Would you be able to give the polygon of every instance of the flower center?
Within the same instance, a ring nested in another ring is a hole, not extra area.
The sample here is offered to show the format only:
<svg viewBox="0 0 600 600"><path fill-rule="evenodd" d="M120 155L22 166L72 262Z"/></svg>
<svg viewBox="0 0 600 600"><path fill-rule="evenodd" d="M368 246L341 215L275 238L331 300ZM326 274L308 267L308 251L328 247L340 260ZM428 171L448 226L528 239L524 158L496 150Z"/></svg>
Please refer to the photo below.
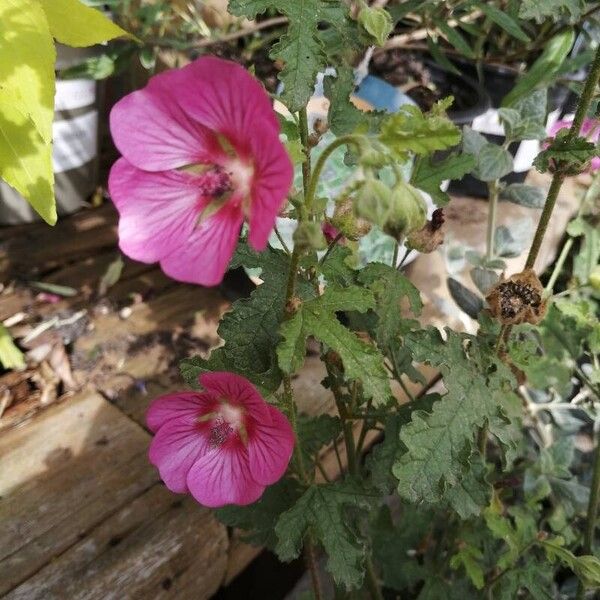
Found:
<svg viewBox="0 0 600 600"><path fill-rule="evenodd" d="M217 410L200 418L200 421L210 420L210 428L209 441L211 448L217 448L224 444L231 435L239 435L244 444L247 442L247 434L244 421L245 412L241 407L230 404L227 400L222 399Z"/></svg>

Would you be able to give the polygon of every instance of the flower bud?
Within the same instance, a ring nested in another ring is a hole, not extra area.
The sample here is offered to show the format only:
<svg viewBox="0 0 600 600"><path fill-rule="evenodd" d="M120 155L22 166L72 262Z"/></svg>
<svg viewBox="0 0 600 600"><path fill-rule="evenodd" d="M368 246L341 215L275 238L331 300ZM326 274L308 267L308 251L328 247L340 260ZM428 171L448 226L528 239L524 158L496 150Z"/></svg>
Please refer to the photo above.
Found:
<svg viewBox="0 0 600 600"><path fill-rule="evenodd" d="M387 221L383 227L384 232L397 239L401 239L408 234L423 227L426 222L426 206L423 198L421 194L417 189L401 180L399 180L392 191L390 212Z"/></svg>
<svg viewBox="0 0 600 600"><path fill-rule="evenodd" d="M596 266L592 272L589 277L589 282L593 289L600 291L600 266Z"/></svg>
<svg viewBox="0 0 600 600"><path fill-rule="evenodd" d="M391 190L384 184L380 181L373 178L368 178L359 189L356 195L354 205L354 209L356 216L363 218L373 224L383 227L387 220L390 212L391 200Z"/></svg>
<svg viewBox="0 0 600 600"><path fill-rule="evenodd" d="M363 218L357 217L354 211L352 198L345 197L336 203L333 216L331 219L331 224L348 239L355 241L367 234L371 228L371 224Z"/></svg>
<svg viewBox="0 0 600 600"><path fill-rule="evenodd" d="M326 248L327 244L319 223L313 222L301 222L295 231L293 237L294 244L302 251L321 250Z"/></svg>
<svg viewBox="0 0 600 600"><path fill-rule="evenodd" d="M331 243L342 234L329 220L325 220L322 224L321 228L326 240L329 245ZM343 236L338 239L338 243L343 243L344 239Z"/></svg>

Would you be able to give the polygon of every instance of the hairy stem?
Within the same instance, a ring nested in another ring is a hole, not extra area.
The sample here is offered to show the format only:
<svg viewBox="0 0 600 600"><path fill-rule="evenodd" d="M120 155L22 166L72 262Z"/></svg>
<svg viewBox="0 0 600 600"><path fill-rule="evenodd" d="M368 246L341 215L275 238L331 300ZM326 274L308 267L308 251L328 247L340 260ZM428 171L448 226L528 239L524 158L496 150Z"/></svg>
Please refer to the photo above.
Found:
<svg viewBox="0 0 600 600"><path fill-rule="evenodd" d="M383 595L381 591L370 554L367 554L365 561L365 571L366 583L370 593L372 600L383 600ZM396 593L396 599L398 596Z"/></svg>
<svg viewBox="0 0 600 600"><path fill-rule="evenodd" d="M592 479L587 514L582 551L583 556L592 554L594 536L600 500L600 434L596 434L596 446L594 452L594 458ZM583 600L585 593L585 588L579 579L576 600Z"/></svg>
<svg viewBox="0 0 600 600"><path fill-rule="evenodd" d="M323 150L317 161L308 186L308 190L305 194L305 205L307 213L310 214L315 196L318 183L322 171L326 162L333 152L342 145L353 144L359 147L362 142L361 136L355 135L346 135L335 139L332 143Z"/></svg>
<svg viewBox="0 0 600 600"><path fill-rule="evenodd" d="M486 242L486 257L489 261L494 257L495 249L495 237L499 191L496 179L488 184L488 199L489 199Z"/></svg>
<svg viewBox="0 0 600 600"><path fill-rule="evenodd" d="M308 139L309 135L308 128L308 117L306 108L302 108L299 112L299 128L300 138L305 154L305 159L302 165L303 188L305 199L305 205L307 199L311 175L311 165L310 148L308 144Z"/></svg>
<svg viewBox="0 0 600 600"><path fill-rule="evenodd" d="M552 295L556 282L561 272L565 262L574 243L574 237L569 237L566 241L555 264L551 275L545 289L545 296L548 297ZM600 195L600 172L597 172L594 176L591 184L587 190L579 206L577 217L582 215L586 207Z"/></svg>
<svg viewBox="0 0 600 600"><path fill-rule="evenodd" d="M304 549L305 561L310 574L313 594L315 600L322 600L324 596L323 597L322 587L319 575L318 564L314 542L311 535L304 544Z"/></svg>
<svg viewBox="0 0 600 600"><path fill-rule="evenodd" d="M564 173L556 172L553 177L551 185L549 189L547 197L532 243L526 263L525 268L533 268L536 260L561 187L565 177ZM572 125L565 139L566 144L574 140L579 134L584 119L587 113L595 91L600 75L600 46L596 52L595 58L585 83L583 91L578 104Z"/></svg>

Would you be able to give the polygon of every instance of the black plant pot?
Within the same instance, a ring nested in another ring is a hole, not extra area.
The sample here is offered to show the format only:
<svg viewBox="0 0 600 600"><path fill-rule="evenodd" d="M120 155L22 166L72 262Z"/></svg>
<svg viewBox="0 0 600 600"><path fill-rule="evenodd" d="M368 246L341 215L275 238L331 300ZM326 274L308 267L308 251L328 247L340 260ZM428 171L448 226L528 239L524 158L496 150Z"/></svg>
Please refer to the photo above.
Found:
<svg viewBox="0 0 600 600"><path fill-rule="evenodd" d="M516 71L507 67L499 65L483 65L483 85L491 101L491 108L495 110L500 108L502 100L514 87L518 75ZM487 198L488 194L487 185L470 175L467 175L460 180L452 181L448 190L456 194L478 197ZM549 113L558 110L562 111L569 97L569 90L563 86L556 85L549 89L548 98ZM524 158L525 168L517 166L517 170L510 173L501 180L507 184L524 182L530 169L528 165L527 157ZM472 62L456 60L454 64L468 77L477 77L476 65ZM521 146L526 142L514 142L507 148L514 158L518 153L527 154L529 148ZM479 130L491 143L501 144L505 142L505 136Z"/></svg>
<svg viewBox="0 0 600 600"><path fill-rule="evenodd" d="M421 109L428 110L433 104L435 100L450 96L454 96L454 103L448 112L448 116L456 125L470 125L475 118L485 113L491 107L491 100L483 87L471 76L465 74L460 76L443 68L432 59L429 54L420 52L408 53L397 49L384 52L381 52L373 58L370 69L371 73L395 87L403 89L404 93L415 101ZM407 81L402 80L414 78L410 70L415 68L422 73L426 70L428 83L432 83L436 91L435 96L427 86L417 84L406 90Z"/></svg>

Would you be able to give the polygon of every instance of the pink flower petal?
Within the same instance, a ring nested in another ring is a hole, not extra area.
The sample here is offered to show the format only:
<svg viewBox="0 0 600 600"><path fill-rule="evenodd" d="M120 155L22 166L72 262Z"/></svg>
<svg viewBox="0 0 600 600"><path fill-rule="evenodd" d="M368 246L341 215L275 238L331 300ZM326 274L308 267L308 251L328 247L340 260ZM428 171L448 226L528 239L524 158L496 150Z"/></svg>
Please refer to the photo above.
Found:
<svg viewBox="0 0 600 600"><path fill-rule="evenodd" d="M295 440L293 431L286 417L274 407L269 406L272 422L271 424L257 423L249 435L248 450L249 464L253 479L262 485L270 485L279 480L285 473L293 451Z"/></svg>
<svg viewBox="0 0 600 600"><path fill-rule="evenodd" d="M213 394L216 398L223 397L234 403L241 405L249 414L252 418L259 422L267 424L271 424L271 414L269 406L256 389L247 379L243 377L230 372L210 372L199 375L199 382L209 393Z"/></svg>
<svg viewBox="0 0 600 600"><path fill-rule="evenodd" d="M265 486L261 485L252 479L248 464L248 455L239 438L235 440L207 453L195 463L189 471L187 478L187 486L190 492L199 503L208 507L215 508L230 504L245 505L255 502L263 493Z"/></svg>
<svg viewBox="0 0 600 600"><path fill-rule="evenodd" d="M265 249L269 236L274 227L277 216L285 202L292 183L294 171L289 156L282 143L274 136L270 141L259 134L251 138L251 145L255 163L255 172L251 195L250 217L249 221L250 229L248 238L250 245L259 252Z"/></svg>
<svg viewBox="0 0 600 600"><path fill-rule="evenodd" d="M238 64L215 57L205 56L194 61L180 70L182 83L178 89L177 99L184 110L193 118L208 128L225 136L236 148L239 153L246 154L249 148L248 142L252 137L261 135L261 131L279 132L279 125L273 109L271 100L260 83L246 70Z"/></svg>
<svg viewBox="0 0 600 600"><path fill-rule="evenodd" d="M184 413L178 417L170 420L160 427L152 440L149 451L150 462L158 468L161 478L169 489L176 493L188 493L187 477L192 465L210 450L209 436L204 433L208 426L198 423L197 419L191 413Z"/></svg>
<svg viewBox="0 0 600 600"><path fill-rule="evenodd" d="M109 178L109 191L120 215L119 224L119 245L124 253L135 260L148 263L155 262L177 250L191 236L196 224L202 205L206 203L201 196L193 175L180 171L148 172L139 170L122 157L112 167Z"/></svg>
<svg viewBox="0 0 600 600"><path fill-rule="evenodd" d="M155 432L168 421L185 416L193 419L209 412L213 409L215 402L210 394L188 391L180 391L158 397L151 404L146 413L146 422L150 430Z"/></svg>
<svg viewBox="0 0 600 600"><path fill-rule="evenodd" d="M234 251L239 235L243 220L243 214L235 202L230 201L209 217L181 240L182 244L178 249L161 260L161 267L167 275L179 281L207 286L218 285L222 280Z"/></svg>
<svg viewBox="0 0 600 600"><path fill-rule="evenodd" d="M196 163L215 163L223 154L221 147L212 131L194 120L181 108L177 101L178 96L182 89L190 84L190 77L181 69L173 69L152 77L147 86L124 97L113 108L110 115L110 127L113 139L122 155L139 168L152 171L161 171ZM189 93L196 93L198 86L197 81Z"/></svg>

